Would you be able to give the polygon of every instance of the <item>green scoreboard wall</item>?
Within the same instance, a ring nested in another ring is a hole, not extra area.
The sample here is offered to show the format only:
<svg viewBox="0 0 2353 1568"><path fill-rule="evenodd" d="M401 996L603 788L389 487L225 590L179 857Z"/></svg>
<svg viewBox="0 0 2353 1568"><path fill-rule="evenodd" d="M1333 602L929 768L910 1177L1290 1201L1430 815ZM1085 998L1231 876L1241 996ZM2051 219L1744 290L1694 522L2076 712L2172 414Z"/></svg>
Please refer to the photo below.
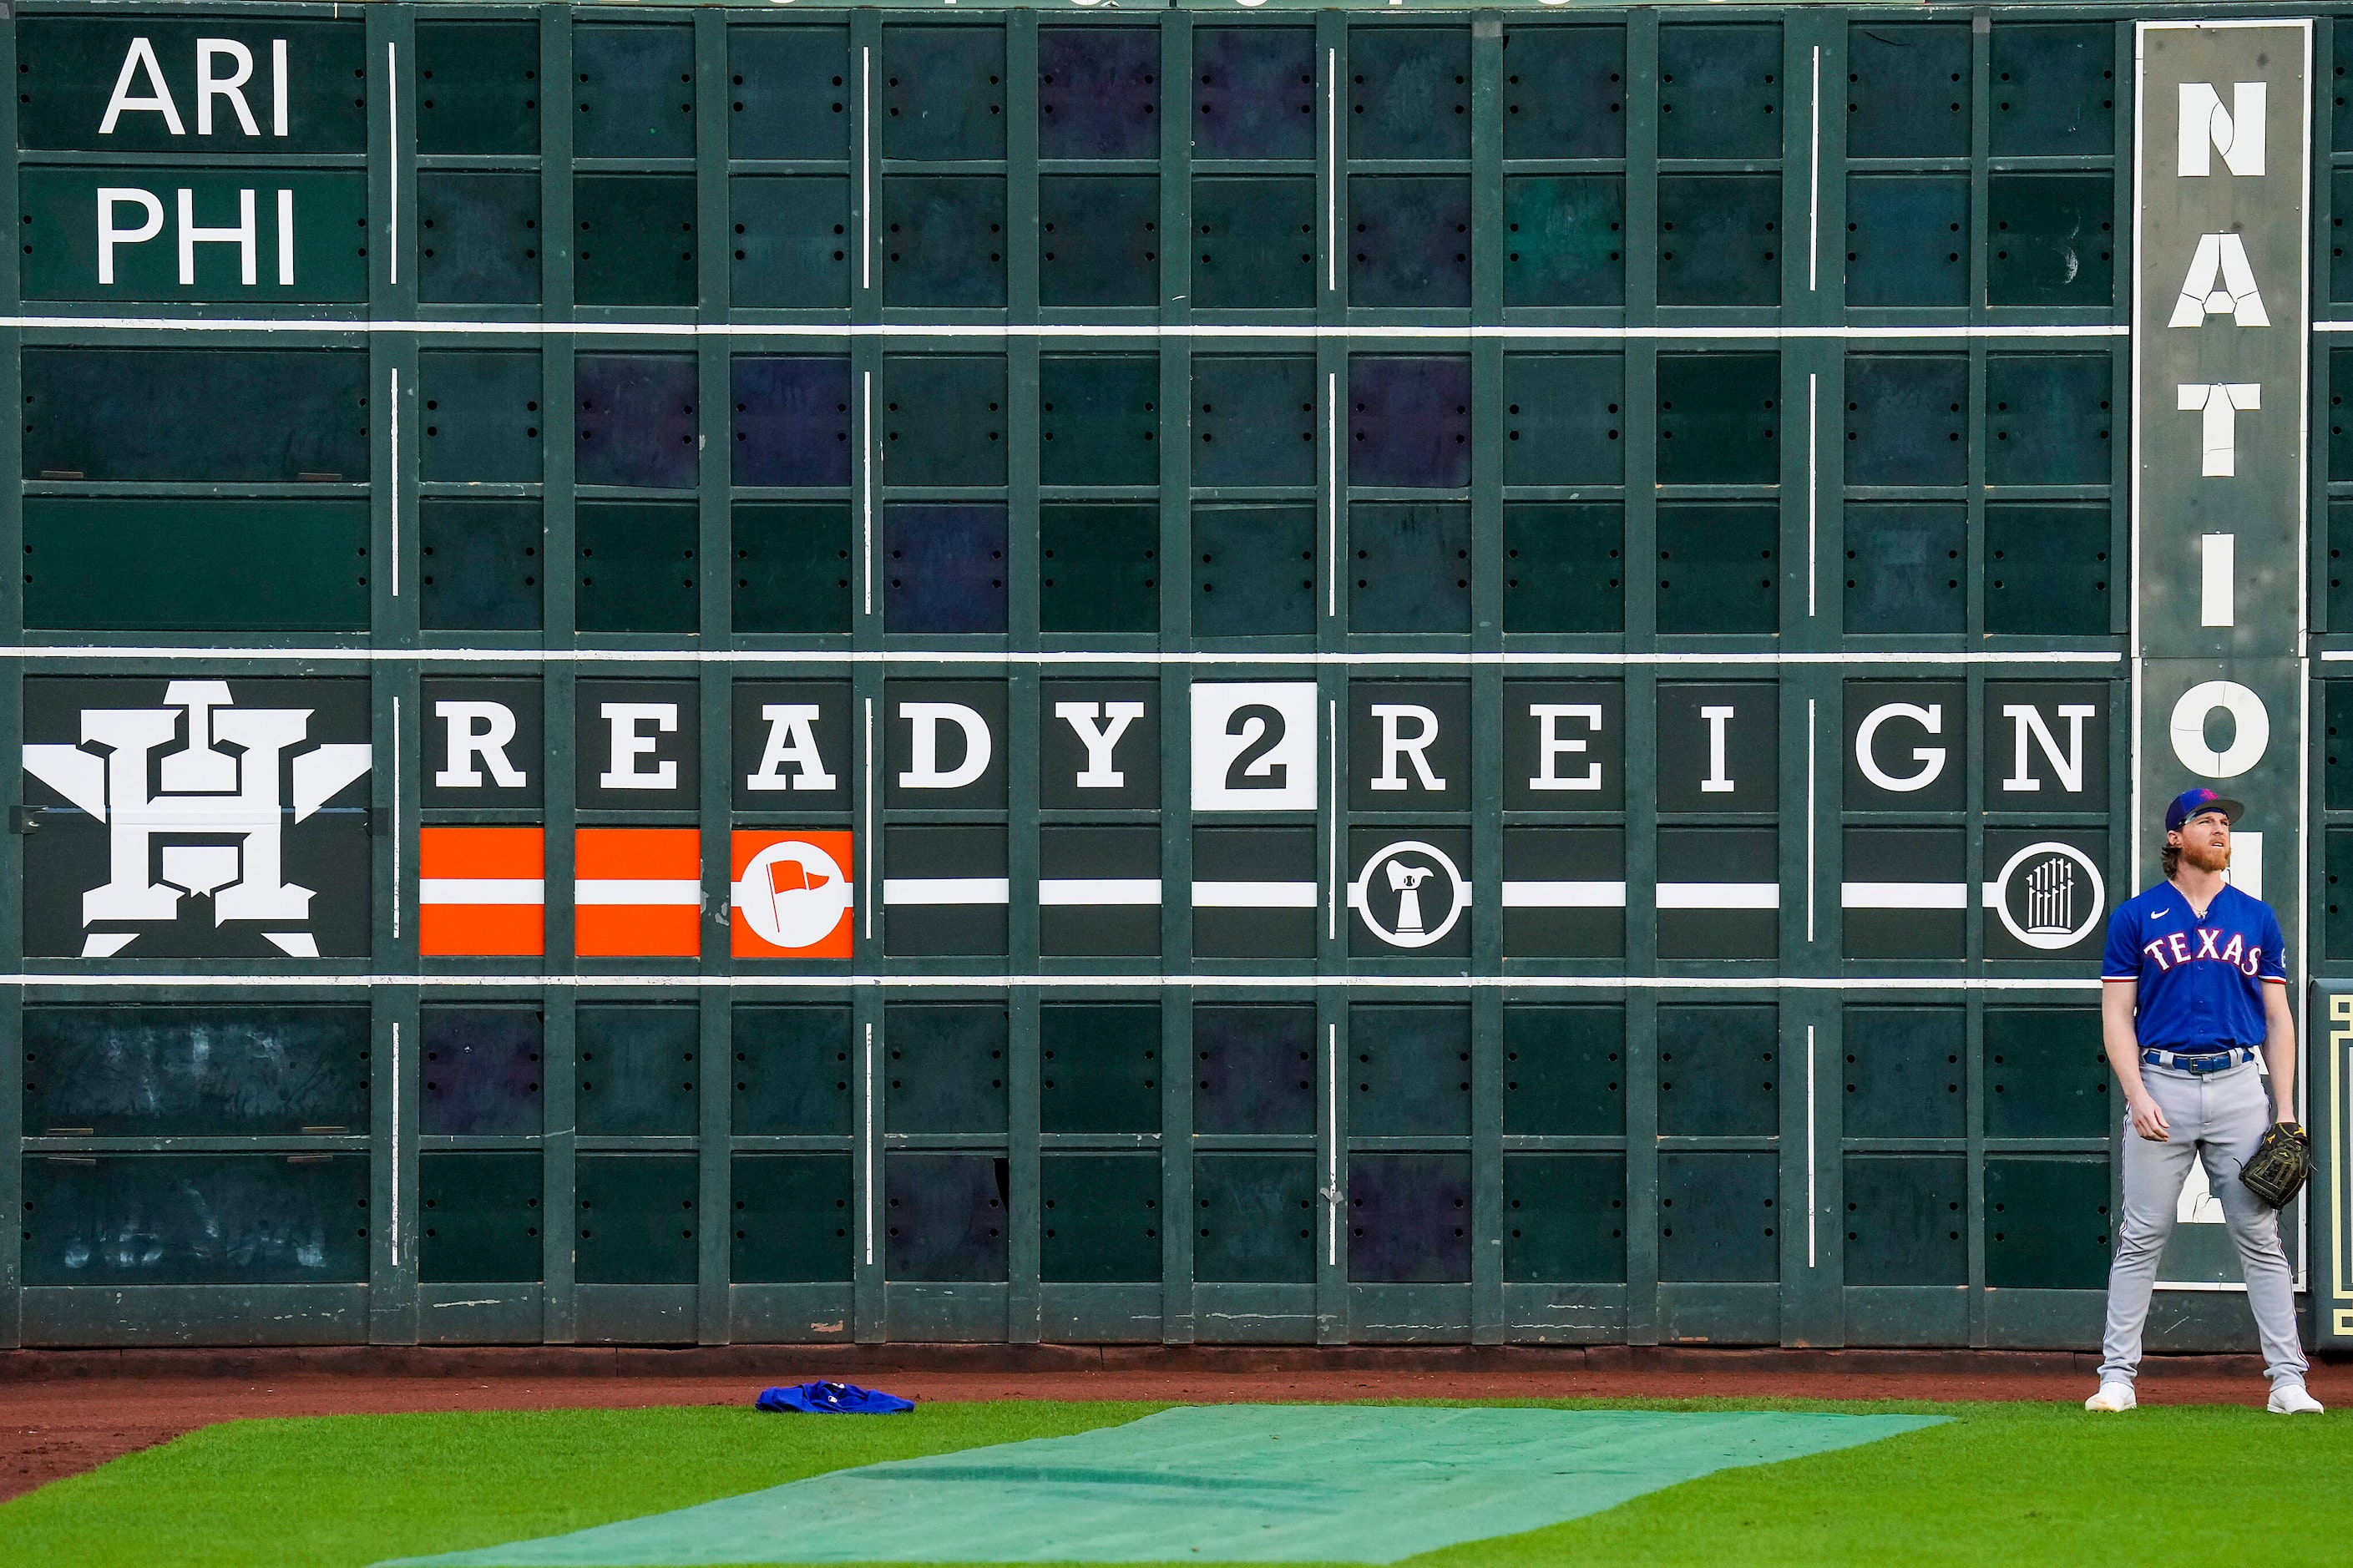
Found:
<svg viewBox="0 0 2353 1568"><path fill-rule="evenodd" d="M7 166L20 218L0 375L18 398L0 725L24 754L0 858L0 1343L967 1341L2089 1345L2098 1338L2121 1110L2096 1037L2105 916L2154 872L2158 803L2201 780L2250 800L2237 872L2279 908L2309 1027L2306 1097L2328 1165L2293 1239L2317 1341L2353 1342L2342 1148L2353 1051L2353 682L2336 541L2353 538L2353 441L2338 426L2353 290L2334 200L2353 175L2352 27L2324 17L2199 28L2179 11L2099 6L1313 8L1271 3L1147 8L16 5ZM2154 1344L2251 1343L2223 1227L2194 1189L2166 1261Z"/></svg>

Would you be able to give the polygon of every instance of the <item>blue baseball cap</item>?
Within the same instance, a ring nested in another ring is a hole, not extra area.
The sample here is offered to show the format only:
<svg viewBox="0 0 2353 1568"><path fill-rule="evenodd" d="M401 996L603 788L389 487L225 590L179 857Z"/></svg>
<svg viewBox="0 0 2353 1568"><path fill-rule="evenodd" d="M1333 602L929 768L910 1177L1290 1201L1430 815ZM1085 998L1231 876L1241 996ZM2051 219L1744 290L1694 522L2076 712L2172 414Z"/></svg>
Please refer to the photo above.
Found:
<svg viewBox="0 0 2353 1568"><path fill-rule="evenodd" d="M2219 811L2224 814L2228 821L2234 824L2244 815L2245 808L2242 803L2219 795L2215 791L2200 786L2184 791L2170 803L2166 814L2165 829L2168 834L2180 830L2190 818L2205 812Z"/></svg>

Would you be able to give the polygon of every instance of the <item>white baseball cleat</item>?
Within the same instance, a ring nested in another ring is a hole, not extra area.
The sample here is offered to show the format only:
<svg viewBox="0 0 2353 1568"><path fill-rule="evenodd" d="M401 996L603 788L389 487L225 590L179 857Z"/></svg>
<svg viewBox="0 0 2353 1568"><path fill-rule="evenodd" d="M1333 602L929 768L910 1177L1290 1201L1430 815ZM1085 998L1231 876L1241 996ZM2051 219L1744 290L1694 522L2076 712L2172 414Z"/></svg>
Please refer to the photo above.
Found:
<svg viewBox="0 0 2353 1568"><path fill-rule="evenodd" d="M2269 1413L2285 1415L2324 1413L2324 1407L2301 1383L2284 1381L2274 1385L2267 1405Z"/></svg>
<svg viewBox="0 0 2353 1568"><path fill-rule="evenodd" d="M2134 1409L2137 1402L2134 1385L2128 1382L2119 1380L2104 1382L2098 1392L2084 1402L2084 1408L2091 1412L2117 1413Z"/></svg>

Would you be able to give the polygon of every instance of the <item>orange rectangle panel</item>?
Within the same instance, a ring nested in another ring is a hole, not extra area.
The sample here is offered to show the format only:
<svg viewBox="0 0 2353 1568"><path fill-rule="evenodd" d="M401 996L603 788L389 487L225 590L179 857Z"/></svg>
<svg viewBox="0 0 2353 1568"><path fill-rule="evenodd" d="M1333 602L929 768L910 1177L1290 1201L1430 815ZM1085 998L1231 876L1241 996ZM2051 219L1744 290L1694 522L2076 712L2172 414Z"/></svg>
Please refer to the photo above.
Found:
<svg viewBox="0 0 2353 1568"><path fill-rule="evenodd" d="M429 826L420 828L418 939L421 956L541 956L544 951L544 831L541 827Z"/></svg>
<svg viewBox="0 0 2353 1568"><path fill-rule="evenodd" d="M701 952L700 829L691 828L598 828L575 830L575 952L580 956L696 957Z"/></svg>
<svg viewBox="0 0 2353 1568"><path fill-rule="evenodd" d="M732 952L738 957L799 958L850 958L856 888L851 880L852 835L845 831L757 829L734 831L732 840L731 890Z"/></svg>

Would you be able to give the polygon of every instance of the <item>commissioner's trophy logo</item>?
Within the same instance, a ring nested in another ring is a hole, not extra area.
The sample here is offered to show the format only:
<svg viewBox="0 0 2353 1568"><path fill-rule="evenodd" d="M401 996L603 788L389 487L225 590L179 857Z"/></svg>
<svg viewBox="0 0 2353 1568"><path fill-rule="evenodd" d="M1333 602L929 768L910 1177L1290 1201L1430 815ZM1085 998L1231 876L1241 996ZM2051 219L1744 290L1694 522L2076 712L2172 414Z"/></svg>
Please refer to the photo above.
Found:
<svg viewBox="0 0 2353 1568"><path fill-rule="evenodd" d="M1390 945L1409 950L1429 947L1446 938L1470 903L1470 890L1452 859L1438 847L1422 841L1408 840L1387 845L1367 859L1348 891L1349 903L1370 931Z"/></svg>

